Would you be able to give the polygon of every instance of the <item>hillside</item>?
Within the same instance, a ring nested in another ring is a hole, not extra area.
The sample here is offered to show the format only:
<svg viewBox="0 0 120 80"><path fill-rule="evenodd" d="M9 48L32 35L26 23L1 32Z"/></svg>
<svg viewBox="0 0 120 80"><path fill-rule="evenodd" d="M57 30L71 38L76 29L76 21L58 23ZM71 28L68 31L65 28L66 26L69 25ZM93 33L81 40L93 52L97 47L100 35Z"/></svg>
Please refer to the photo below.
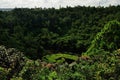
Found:
<svg viewBox="0 0 120 80"><path fill-rule="evenodd" d="M37 8L32 9L24 8L16 8L10 11L0 11L0 79L3 80L119 80L120 76L120 38L120 6L98 7L93 7L77 6L75 7L70 7L57 9L51 8L47 9Z"/></svg>
<svg viewBox="0 0 120 80"><path fill-rule="evenodd" d="M115 20L120 21L120 10L119 12L120 6L112 6L104 8L105 7L84 7L78 6L76 7L71 7L56 9L52 8L48 9L34 8L36 9L18 8L13 9L15 10L4 12L5 11L0 11L0 35L1 33L0 40L0 44L9 47L16 48L21 51L24 52L25 55L32 59L38 59L47 54L62 52L67 52L69 53L81 55L81 53L86 52L90 45L92 40L93 40L97 33L101 31L106 23L107 23L112 20Z"/></svg>

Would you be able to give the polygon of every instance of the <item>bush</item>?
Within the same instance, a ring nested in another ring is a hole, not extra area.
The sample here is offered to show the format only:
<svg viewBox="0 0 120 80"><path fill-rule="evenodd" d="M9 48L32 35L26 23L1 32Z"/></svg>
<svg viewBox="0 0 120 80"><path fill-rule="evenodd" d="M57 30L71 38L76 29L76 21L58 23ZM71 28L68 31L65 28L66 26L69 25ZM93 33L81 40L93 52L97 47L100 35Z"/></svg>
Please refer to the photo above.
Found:
<svg viewBox="0 0 120 80"><path fill-rule="evenodd" d="M7 80L8 71L1 67L0 68L0 79L3 80Z"/></svg>

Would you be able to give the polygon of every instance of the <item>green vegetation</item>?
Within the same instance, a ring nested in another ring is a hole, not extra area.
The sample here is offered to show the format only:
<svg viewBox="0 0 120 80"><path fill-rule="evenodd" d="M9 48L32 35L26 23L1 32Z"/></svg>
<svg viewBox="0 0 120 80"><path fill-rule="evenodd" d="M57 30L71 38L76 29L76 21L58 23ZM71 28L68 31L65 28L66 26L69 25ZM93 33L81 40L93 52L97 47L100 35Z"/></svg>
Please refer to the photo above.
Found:
<svg viewBox="0 0 120 80"><path fill-rule="evenodd" d="M0 44L9 47L15 48L22 52L28 57L35 60L36 59L40 59L44 56L50 53L52 53L52 54L61 52L62 53L70 53L77 54L81 55L82 53L86 52L90 45L91 45L91 41L95 38L96 34L101 31L102 28L103 30L104 25L108 23L110 21L115 20L120 21L120 10L119 12L120 6L112 6L104 8L105 7L85 7L77 6L75 7L71 7L56 9L52 8L48 9L34 8L36 9L18 8L13 9L15 10L9 11L0 11Z"/></svg>
<svg viewBox="0 0 120 80"><path fill-rule="evenodd" d="M47 56L43 57L43 61L44 59L45 61L53 63L56 62L60 63L61 61L61 63L66 61L66 59L69 61L74 61L78 60L78 57L73 55L66 54L62 54L60 53L58 54L46 55Z"/></svg>
<svg viewBox="0 0 120 80"><path fill-rule="evenodd" d="M89 55L90 51L97 49L102 49L106 51L113 51L119 48L120 48L120 43L119 45L120 41L120 22L116 21L112 21L108 23L107 23L103 29L102 28L101 32L98 33L92 42L90 47L87 52Z"/></svg>
<svg viewBox="0 0 120 80"><path fill-rule="evenodd" d="M35 9L22 8L16 8L11 11L0 11L0 80L119 80L120 78L120 40L120 6L98 7L85 7L78 6L74 7L70 7L57 9L52 8L48 9L34 8Z"/></svg>
<svg viewBox="0 0 120 80"><path fill-rule="evenodd" d="M8 71L6 70L2 67L0 67L0 79L5 80L7 79Z"/></svg>
<svg viewBox="0 0 120 80"><path fill-rule="evenodd" d="M21 79L26 80L55 80L53 79L58 80L89 80L87 79L92 80L119 80L120 76L119 69L120 71L120 50L117 50L112 53L103 51L101 50L99 54L98 53L94 53L98 55L92 55L88 58L90 59L85 59L84 57L80 57L78 61L77 60L74 64L72 63L70 64L64 63L57 65L46 67L47 65L44 67L41 66L44 64L39 61L41 60L34 60L36 61L30 60L28 60L23 68L20 72L20 73L11 79L15 80L18 79L23 80ZM50 64L49 62L48 64Z"/></svg>

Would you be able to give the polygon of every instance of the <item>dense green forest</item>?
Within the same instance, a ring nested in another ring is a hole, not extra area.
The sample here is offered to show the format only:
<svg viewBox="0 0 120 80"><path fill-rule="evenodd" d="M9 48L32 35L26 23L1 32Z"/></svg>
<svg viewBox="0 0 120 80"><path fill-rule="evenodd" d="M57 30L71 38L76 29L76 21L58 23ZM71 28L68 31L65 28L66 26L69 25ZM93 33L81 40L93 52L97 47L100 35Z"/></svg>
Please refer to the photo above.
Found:
<svg viewBox="0 0 120 80"><path fill-rule="evenodd" d="M70 7L57 9L53 8L44 9L40 8L30 8L32 9L24 8L16 8L10 11L0 11L0 68L0 78L3 80L119 80L120 76L119 72L120 64L120 35L120 6L98 7L93 7L77 6L75 7Z"/></svg>

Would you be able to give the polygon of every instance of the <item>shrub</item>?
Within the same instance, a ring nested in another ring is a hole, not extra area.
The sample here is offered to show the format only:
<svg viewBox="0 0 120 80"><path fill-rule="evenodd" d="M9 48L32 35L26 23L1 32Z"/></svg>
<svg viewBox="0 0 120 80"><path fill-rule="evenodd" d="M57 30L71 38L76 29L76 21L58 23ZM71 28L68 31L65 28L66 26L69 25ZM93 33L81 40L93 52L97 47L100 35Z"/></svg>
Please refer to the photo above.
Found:
<svg viewBox="0 0 120 80"><path fill-rule="evenodd" d="M3 80L7 80L8 71L1 67L0 68L0 79Z"/></svg>

